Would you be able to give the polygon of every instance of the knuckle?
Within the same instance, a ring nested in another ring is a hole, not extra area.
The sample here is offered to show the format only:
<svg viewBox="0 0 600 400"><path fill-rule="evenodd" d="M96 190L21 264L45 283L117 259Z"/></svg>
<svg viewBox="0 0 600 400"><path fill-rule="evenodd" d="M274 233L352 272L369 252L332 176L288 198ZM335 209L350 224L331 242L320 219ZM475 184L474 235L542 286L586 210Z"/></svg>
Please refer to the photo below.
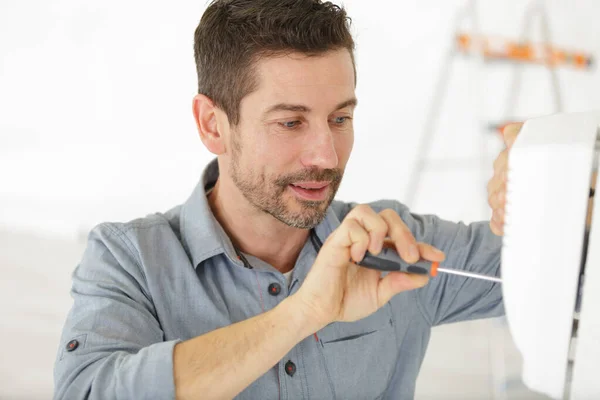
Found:
<svg viewBox="0 0 600 400"><path fill-rule="evenodd" d="M390 208L386 208L379 213L381 216L388 217L394 217L398 216L398 215L395 210L394 210Z"/></svg>
<svg viewBox="0 0 600 400"><path fill-rule="evenodd" d="M417 242L416 239L413 234L409 229L407 229L404 231L404 235L410 244L415 244L416 246Z"/></svg>
<svg viewBox="0 0 600 400"><path fill-rule="evenodd" d="M358 213L359 212L363 213L368 212L372 210L371 207L367 204L360 204L355 207L355 211L356 209Z"/></svg>
<svg viewBox="0 0 600 400"><path fill-rule="evenodd" d="M353 210L357 212L363 211L366 206L366 205L361 203L361 204L356 205Z"/></svg>
<svg viewBox="0 0 600 400"><path fill-rule="evenodd" d="M389 225L389 230L394 231L399 226L404 230L405 225L399 214L394 210L389 208L380 212L379 214L382 218L387 226Z"/></svg>
<svg viewBox="0 0 600 400"><path fill-rule="evenodd" d="M353 208L350 214L355 217L363 217L368 216L374 214L374 212L371 207L367 204L359 204Z"/></svg>
<svg viewBox="0 0 600 400"><path fill-rule="evenodd" d="M379 234L385 235L386 234L388 230L388 226L384 219L380 217L381 218L377 218L373 231L374 233Z"/></svg>
<svg viewBox="0 0 600 400"><path fill-rule="evenodd" d="M345 218L342 224L343 226L345 223L345 227L348 229L352 229L353 230L359 227L360 227L360 225L357 219L353 218Z"/></svg>

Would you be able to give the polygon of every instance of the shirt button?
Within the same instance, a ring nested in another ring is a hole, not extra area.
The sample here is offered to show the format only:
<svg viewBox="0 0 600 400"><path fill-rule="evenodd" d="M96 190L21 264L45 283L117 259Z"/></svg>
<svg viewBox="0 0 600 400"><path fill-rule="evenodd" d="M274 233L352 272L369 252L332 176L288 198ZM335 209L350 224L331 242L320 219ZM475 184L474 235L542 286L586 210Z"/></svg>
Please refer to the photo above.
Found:
<svg viewBox="0 0 600 400"><path fill-rule="evenodd" d="M281 291L281 286L277 283L271 283L268 287L268 291L270 295L274 296L278 295Z"/></svg>
<svg viewBox="0 0 600 400"><path fill-rule="evenodd" d="M296 371L296 367L295 365L292 361L288 361L285 365L285 370L287 374L292 378Z"/></svg>
<svg viewBox="0 0 600 400"><path fill-rule="evenodd" d="M66 350L69 352L71 352L78 348L79 344L78 340L71 340L66 346Z"/></svg>

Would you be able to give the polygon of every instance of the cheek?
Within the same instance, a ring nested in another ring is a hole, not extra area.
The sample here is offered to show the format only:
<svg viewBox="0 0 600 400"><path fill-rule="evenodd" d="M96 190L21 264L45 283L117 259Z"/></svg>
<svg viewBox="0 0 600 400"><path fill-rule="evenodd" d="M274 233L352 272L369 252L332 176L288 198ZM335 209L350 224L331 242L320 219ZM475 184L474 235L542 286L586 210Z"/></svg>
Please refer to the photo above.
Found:
<svg viewBox="0 0 600 400"><path fill-rule="evenodd" d="M335 143L336 150L340 164L343 166L345 165L349 158L353 147L354 141L354 136L353 132L348 132L343 134L338 137Z"/></svg>
<svg viewBox="0 0 600 400"><path fill-rule="evenodd" d="M290 135L288 137L276 135L265 135L264 139L257 143L255 157L260 157L262 161L261 164L278 165L284 165L294 161L297 157L303 147L302 141Z"/></svg>

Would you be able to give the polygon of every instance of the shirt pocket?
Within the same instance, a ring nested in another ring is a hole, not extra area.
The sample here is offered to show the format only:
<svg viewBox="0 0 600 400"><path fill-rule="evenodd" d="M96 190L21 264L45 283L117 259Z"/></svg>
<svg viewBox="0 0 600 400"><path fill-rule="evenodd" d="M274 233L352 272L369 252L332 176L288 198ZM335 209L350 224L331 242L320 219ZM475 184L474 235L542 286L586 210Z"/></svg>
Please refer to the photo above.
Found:
<svg viewBox="0 0 600 400"><path fill-rule="evenodd" d="M394 324L389 304L385 305L380 310L366 318L350 323L332 323L318 333L319 341L326 370L337 399L375 399L381 397L386 390L397 362L397 344Z"/></svg>

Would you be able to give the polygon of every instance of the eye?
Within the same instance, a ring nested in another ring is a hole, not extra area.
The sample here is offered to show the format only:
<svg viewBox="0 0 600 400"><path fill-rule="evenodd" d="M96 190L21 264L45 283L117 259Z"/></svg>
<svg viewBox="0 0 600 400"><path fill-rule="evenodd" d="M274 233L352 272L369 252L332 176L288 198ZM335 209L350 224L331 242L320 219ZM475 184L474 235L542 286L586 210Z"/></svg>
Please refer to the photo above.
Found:
<svg viewBox="0 0 600 400"><path fill-rule="evenodd" d="M279 125L283 126L284 128L293 129L299 126L300 122L301 121L287 121L285 122L279 122Z"/></svg>
<svg viewBox="0 0 600 400"><path fill-rule="evenodd" d="M334 123L338 125L342 125L351 119L350 117L344 116L342 117L335 117L333 120Z"/></svg>

